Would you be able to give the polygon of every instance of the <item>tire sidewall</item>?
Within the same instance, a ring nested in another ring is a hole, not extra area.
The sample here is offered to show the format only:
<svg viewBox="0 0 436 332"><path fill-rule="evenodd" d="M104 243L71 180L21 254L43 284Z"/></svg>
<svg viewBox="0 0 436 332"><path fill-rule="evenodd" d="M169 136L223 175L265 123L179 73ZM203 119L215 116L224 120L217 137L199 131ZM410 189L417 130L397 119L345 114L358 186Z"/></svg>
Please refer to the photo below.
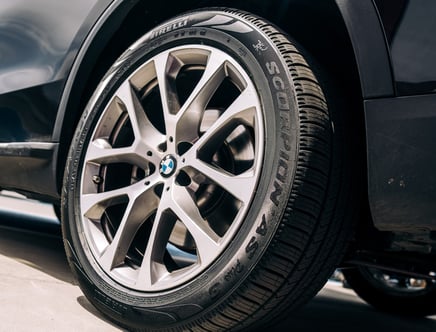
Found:
<svg viewBox="0 0 436 332"><path fill-rule="evenodd" d="M226 299L252 273L279 227L285 205L289 197L296 166L298 127L298 117L295 96L287 68L276 47L259 28L238 16L217 10L192 13L177 18L164 24L148 33L123 54L109 71L91 99L79 123L70 151L65 175L62 205L64 218L63 225L65 244L69 261L82 289L89 299L110 317L116 312L120 321L134 326L144 324L155 325L175 323L174 316L183 319L208 311ZM230 54L249 74L258 91L263 108L265 140L262 169L256 193L244 222L227 248L215 262L193 280L167 291L151 293L143 293L126 288L118 284L103 272L95 260L91 259L92 254L88 246L81 226L79 201L80 195L81 172L85 152L96 124L109 100L120 84L143 62L164 50L181 45L199 43L215 47ZM250 32L227 31L225 25L218 29L206 23L218 15L230 18Z"/></svg>

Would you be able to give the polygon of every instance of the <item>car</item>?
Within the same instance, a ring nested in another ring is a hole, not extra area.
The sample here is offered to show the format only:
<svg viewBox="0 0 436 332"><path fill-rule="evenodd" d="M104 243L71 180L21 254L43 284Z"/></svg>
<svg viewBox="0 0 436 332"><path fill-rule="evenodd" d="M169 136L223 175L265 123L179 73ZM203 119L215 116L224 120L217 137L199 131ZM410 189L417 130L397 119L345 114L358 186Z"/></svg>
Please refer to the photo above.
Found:
<svg viewBox="0 0 436 332"><path fill-rule="evenodd" d="M343 270L343 283L344 287L351 288L364 300L375 308L383 312L404 316L415 317L425 316L434 314L434 299L436 292L436 280L429 278L419 279L407 273L401 272L396 272L391 270L387 271L377 268L373 268L365 266L361 266Z"/></svg>
<svg viewBox="0 0 436 332"><path fill-rule="evenodd" d="M252 331L274 325L311 299L320 290L336 268L379 270L388 275L405 274L432 286L435 278L436 220L435 130L436 126L436 25L434 18L436 3L419 0L253 0L249 1L205 0L168 1L111 0L5 0L0 5L0 188L53 204L60 217L67 260L84 294L106 317L130 331ZM421 314L436 313L435 296L433 292Z"/></svg>

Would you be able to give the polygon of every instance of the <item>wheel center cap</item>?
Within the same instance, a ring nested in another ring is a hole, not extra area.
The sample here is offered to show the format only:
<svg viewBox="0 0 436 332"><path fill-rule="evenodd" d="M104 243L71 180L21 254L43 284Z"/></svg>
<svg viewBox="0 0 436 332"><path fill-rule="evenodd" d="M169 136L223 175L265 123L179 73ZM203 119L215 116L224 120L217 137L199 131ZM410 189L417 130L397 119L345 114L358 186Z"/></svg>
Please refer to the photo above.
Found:
<svg viewBox="0 0 436 332"><path fill-rule="evenodd" d="M174 174L177 165L176 160L172 155L168 155L164 157L160 163L160 174L164 177L168 177Z"/></svg>

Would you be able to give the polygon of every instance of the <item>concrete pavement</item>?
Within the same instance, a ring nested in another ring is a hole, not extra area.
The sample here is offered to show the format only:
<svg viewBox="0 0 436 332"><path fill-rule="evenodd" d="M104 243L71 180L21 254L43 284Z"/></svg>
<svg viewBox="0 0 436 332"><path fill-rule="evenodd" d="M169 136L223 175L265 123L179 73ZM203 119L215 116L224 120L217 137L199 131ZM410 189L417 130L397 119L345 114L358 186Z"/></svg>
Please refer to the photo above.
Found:
<svg viewBox="0 0 436 332"><path fill-rule="evenodd" d="M65 258L60 232L60 228L51 206L17 198L0 196L0 332L78 331L82 332L91 331L108 332L122 330L109 322L97 312L82 294L78 286L74 282ZM377 312L355 296L353 290L345 289L339 284L330 283L305 307L294 314L276 330L297 332L310 331L337 332L352 330L354 332L381 331L436 332L436 317L421 319L408 319Z"/></svg>
<svg viewBox="0 0 436 332"><path fill-rule="evenodd" d="M82 294L78 286L74 284L64 253L63 245L60 236L60 228L51 206L26 201L24 205L22 200L12 197L0 197L0 204L2 210L0 214L0 331L16 332L27 331L37 332L42 331L98 331L105 332L122 330L104 319ZM16 211L25 213L28 217L22 218Z"/></svg>

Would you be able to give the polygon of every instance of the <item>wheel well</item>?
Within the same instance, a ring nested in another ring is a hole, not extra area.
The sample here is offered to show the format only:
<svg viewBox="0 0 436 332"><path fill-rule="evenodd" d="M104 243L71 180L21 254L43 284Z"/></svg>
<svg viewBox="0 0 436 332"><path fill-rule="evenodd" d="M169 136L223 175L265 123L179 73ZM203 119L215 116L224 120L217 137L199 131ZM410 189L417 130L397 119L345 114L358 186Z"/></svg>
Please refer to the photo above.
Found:
<svg viewBox="0 0 436 332"><path fill-rule="evenodd" d="M249 2L244 0L229 1L225 0L191 0L176 4L172 3L170 7L165 0L151 6L149 2L139 1L130 8L126 16L117 24L118 28L113 29L113 22L108 21L103 27L90 46L84 58L89 62L81 64L78 71L68 99L60 139L57 173L57 181L59 193L62 183L63 173L70 143L83 110L102 77L116 59L136 40L147 31L163 21L188 10L196 8L222 6L231 7L249 11L272 22L294 38L317 59L320 65L332 80L343 97L348 99L348 106L353 114L350 118L354 123L359 140L359 148L362 168L360 176L366 177L366 156L363 106L358 71L351 43L342 17L334 0L316 0L312 1L302 0L272 1L254 0ZM104 29L112 24L112 28Z"/></svg>

